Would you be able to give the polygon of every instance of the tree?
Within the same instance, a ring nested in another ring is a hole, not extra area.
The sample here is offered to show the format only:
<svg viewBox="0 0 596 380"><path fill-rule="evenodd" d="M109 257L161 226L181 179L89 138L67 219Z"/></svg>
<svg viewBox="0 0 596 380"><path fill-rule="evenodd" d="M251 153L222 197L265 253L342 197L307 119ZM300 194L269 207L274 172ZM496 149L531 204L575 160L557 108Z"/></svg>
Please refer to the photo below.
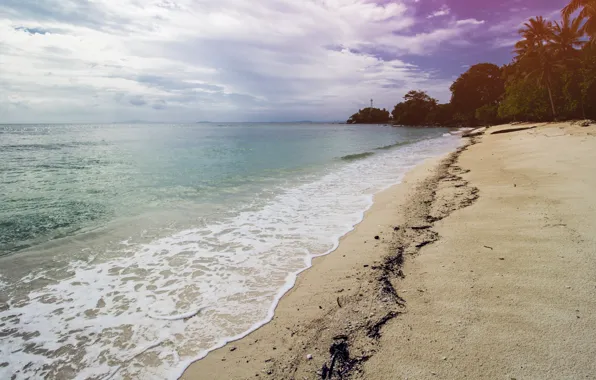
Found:
<svg viewBox="0 0 596 380"><path fill-rule="evenodd" d="M404 102L398 103L394 108L392 112L393 120L394 124L418 126L431 124L430 116L437 107L438 101L430 96L424 91L417 91L411 90L404 97Z"/></svg>
<svg viewBox="0 0 596 380"><path fill-rule="evenodd" d="M541 16L537 16L539 17L529 19L519 31L518 31L524 40L526 40L530 51L541 47L548 43L552 36L552 22L548 21Z"/></svg>
<svg viewBox="0 0 596 380"><path fill-rule="evenodd" d="M579 70L581 79L580 88L582 99L582 105L585 106L584 117L588 117L596 120L596 44L587 44L582 50L580 57L580 68Z"/></svg>
<svg viewBox="0 0 596 380"><path fill-rule="evenodd" d="M579 17L571 20L569 16L564 15L561 22L555 21L553 25L553 32L552 41L550 47L554 56L554 59L558 61L559 66L565 66L556 77L559 77L561 82L562 99L560 100L561 110L566 117L572 117L579 116L578 110L581 110L581 114L585 117L583 98L581 91L581 48L586 44L581 31L582 21Z"/></svg>
<svg viewBox="0 0 596 380"><path fill-rule="evenodd" d="M582 21L579 17L571 20L569 16L564 15L561 22L554 21L552 32L552 48L559 59L568 60L576 59L579 55L579 49L581 49L585 42L582 38L583 34L581 31Z"/></svg>
<svg viewBox="0 0 596 380"><path fill-rule="evenodd" d="M456 80L450 88L452 93L451 102L454 114L459 114L459 117L467 123L475 123L475 110L486 105L497 105L504 92L504 81L502 77L501 69L496 65L488 63L482 63L473 66Z"/></svg>
<svg viewBox="0 0 596 380"><path fill-rule="evenodd" d="M581 9L578 16L579 19L584 22L583 26L581 27L580 32L589 36L592 44L596 44L596 0L572 0L562 11L562 15L565 17L570 17L575 12Z"/></svg>
<svg viewBox="0 0 596 380"><path fill-rule="evenodd" d="M407 102L415 102L432 103L436 104L437 100L431 97L424 91L418 90L419 91L414 90L410 90L405 96L404 94L404 100Z"/></svg>
<svg viewBox="0 0 596 380"><path fill-rule="evenodd" d="M506 95L498 113L500 117L511 117L529 120L545 120L542 105L543 96L545 95L550 107L550 112L553 118L574 118L589 115L591 111L591 103L594 98L590 95L591 79L595 75L596 68L590 64L589 46L596 46L595 44L586 44L582 32L582 18L573 19L564 13L562 20L551 23L540 17L529 20L520 31L522 38L515 46L516 55L512 64L504 67L503 71L506 82ZM534 85L544 89L544 92L538 90Z"/></svg>
<svg viewBox="0 0 596 380"><path fill-rule="evenodd" d="M558 75L556 87L558 110L559 117L564 119L585 118L585 107L583 103L584 99L582 91L582 72L578 69L571 70L564 70Z"/></svg>
<svg viewBox="0 0 596 380"><path fill-rule="evenodd" d="M506 87L506 94L498 109L498 117L503 120L508 121L542 121L547 119L549 114L549 104L548 95L546 89L540 86L536 81L523 78L517 78L514 80L509 80Z"/></svg>
<svg viewBox="0 0 596 380"><path fill-rule="evenodd" d="M525 38L515 43L514 47L515 59L517 59L517 57L521 57L525 56L528 52L532 50L532 46L530 41Z"/></svg>
<svg viewBox="0 0 596 380"><path fill-rule="evenodd" d="M451 126L455 126L452 107L450 103L444 104L438 104L434 109L429 112L427 119L428 125Z"/></svg>
<svg viewBox="0 0 596 380"><path fill-rule="evenodd" d="M511 63L500 68L490 63L477 64L461 75L450 87L452 93L451 102L447 104L440 104L423 91L411 91L404 96L404 100L396 105L392 112L394 124L411 125L473 126L478 123L491 124L501 121L544 121L556 118L566 120L580 117L596 119L596 52L595 21L596 0L572 0L563 11L562 19L552 22L539 16L528 20L520 30L520 40L515 45L515 55ZM367 119L367 111L363 110L351 117L351 123ZM579 16L574 19L570 16L574 12L579 12ZM586 33L590 36L592 43L587 43Z"/></svg>
<svg viewBox="0 0 596 380"><path fill-rule="evenodd" d="M524 44L526 47L525 52L518 48L520 43L516 44L516 51L519 55L516 57L519 63L525 70L527 74L526 78L535 78L539 84L543 85L547 88L551 105L553 118L556 118L556 111L552 91L552 79L556 64L552 48L549 43L553 38L554 33L552 23L540 16L535 18L532 18L518 31L525 41Z"/></svg>
<svg viewBox="0 0 596 380"><path fill-rule="evenodd" d="M390 113L386 109L382 109L368 107L360 110L356 113L351 116L347 121L348 124L382 124L389 123L390 119Z"/></svg>
<svg viewBox="0 0 596 380"><path fill-rule="evenodd" d="M485 125L489 125L496 124L498 120L498 106L496 105L487 104L475 110L475 117L481 124Z"/></svg>

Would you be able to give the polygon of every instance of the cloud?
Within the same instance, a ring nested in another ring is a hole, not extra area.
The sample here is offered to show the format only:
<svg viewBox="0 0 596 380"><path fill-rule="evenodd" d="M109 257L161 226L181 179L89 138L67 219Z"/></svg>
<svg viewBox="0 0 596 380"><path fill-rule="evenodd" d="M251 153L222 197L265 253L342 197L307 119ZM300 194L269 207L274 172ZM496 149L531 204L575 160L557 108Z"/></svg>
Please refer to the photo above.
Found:
<svg viewBox="0 0 596 380"><path fill-rule="evenodd" d="M41 28L29 28L21 26L22 27L16 27L15 30L24 32L32 35L37 34L44 35L50 32Z"/></svg>
<svg viewBox="0 0 596 380"><path fill-rule="evenodd" d="M450 77L442 78L434 68L415 65L412 57L433 55L469 44L468 38L484 21L476 18L438 17L454 13L444 5L430 25L425 16L417 16L417 5L410 1L377 3L359 0L266 0L255 2L196 0L99 0L92 2L73 0L5 0L0 5L0 50L0 111L5 121L106 121L138 119L161 121L229 120L342 119L374 97L379 105L389 108L409 89L424 89L443 101L448 100Z"/></svg>
<svg viewBox="0 0 596 380"><path fill-rule="evenodd" d="M156 110L161 110L166 109L167 105L167 104L163 99L162 101L161 99L156 101L152 104L152 108Z"/></svg>
<svg viewBox="0 0 596 380"><path fill-rule="evenodd" d="M443 5L440 9L428 15L427 18L429 19L437 17L446 16L450 14L451 10L447 5Z"/></svg>
<svg viewBox="0 0 596 380"><path fill-rule="evenodd" d="M500 48L513 47L519 40L519 36L514 36L516 37L498 37L493 41L493 45L492 46L496 48Z"/></svg>
<svg viewBox="0 0 596 380"><path fill-rule="evenodd" d="M469 19L457 20L455 24L458 26L467 25L481 25L485 23L485 21L483 20L479 20L472 18Z"/></svg>
<svg viewBox="0 0 596 380"><path fill-rule="evenodd" d="M560 12L563 5L549 4L553 1L546 1L538 7L510 7L505 17L495 21L484 31L490 40L489 46L496 49L506 48L510 49L519 39L519 29L524 27L524 23L531 18L542 14L546 19L555 20L560 18Z"/></svg>
<svg viewBox="0 0 596 380"><path fill-rule="evenodd" d="M134 105L135 106L143 106L147 104L147 103L143 98L142 96L138 95L137 95L128 100L130 104Z"/></svg>

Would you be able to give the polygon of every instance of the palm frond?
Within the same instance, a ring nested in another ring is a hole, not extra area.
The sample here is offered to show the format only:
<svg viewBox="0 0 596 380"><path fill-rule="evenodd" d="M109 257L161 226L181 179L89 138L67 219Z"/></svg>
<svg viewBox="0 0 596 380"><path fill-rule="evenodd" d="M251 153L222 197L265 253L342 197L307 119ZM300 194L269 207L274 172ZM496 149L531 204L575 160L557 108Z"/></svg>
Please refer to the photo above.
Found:
<svg viewBox="0 0 596 380"><path fill-rule="evenodd" d="M584 1L582 0L572 0L568 5L563 8L561 14L565 17L569 17L582 6Z"/></svg>

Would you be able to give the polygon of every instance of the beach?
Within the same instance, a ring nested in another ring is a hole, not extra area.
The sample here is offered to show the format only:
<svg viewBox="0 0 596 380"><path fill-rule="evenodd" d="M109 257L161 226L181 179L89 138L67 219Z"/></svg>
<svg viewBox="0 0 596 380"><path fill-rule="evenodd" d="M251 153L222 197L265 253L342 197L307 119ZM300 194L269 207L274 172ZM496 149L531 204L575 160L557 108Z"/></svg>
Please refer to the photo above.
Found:
<svg viewBox="0 0 596 380"><path fill-rule="evenodd" d="M256 123L225 123L219 124L1 125L0 158L4 163L0 210L0 317L4 330L0 347L0 378L50 377L54 378L177 379L189 363L232 340L248 334L269 321L279 298L294 285L296 275L311 266L312 259L335 250L341 237L353 229L373 203L373 195L402 181L404 174L428 158L442 156L460 145L461 139L440 128L398 128L376 125L359 125Z"/></svg>
<svg viewBox="0 0 596 380"><path fill-rule="evenodd" d="M315 259L312 267L299 275L294 287L279 301L272 321L243 338L208 354L188 368L182 379L239 379L256 378L293 379L337 378L374 379L470 378L475 379L530 379L591 378L596 372L596 240L596 229L596 127L562 124L527 124L535 128L493 135L495 131L521 127L508 125L488 128L483 135L468 139L467 144L448 156L428 160L408 173L401 183L377 195L362 222L342 238L335 252Z"/></svg>
<svg viewBox="0 0 596 380"><path fill-rule="evenodd" d="M0 2L1 58L0 133L0 380L55 379L59 380L344 379L596 379L596 11L595 0L533 1L518 7L518 2L344 0L268 1L62 1L39 0Z"/></svg>

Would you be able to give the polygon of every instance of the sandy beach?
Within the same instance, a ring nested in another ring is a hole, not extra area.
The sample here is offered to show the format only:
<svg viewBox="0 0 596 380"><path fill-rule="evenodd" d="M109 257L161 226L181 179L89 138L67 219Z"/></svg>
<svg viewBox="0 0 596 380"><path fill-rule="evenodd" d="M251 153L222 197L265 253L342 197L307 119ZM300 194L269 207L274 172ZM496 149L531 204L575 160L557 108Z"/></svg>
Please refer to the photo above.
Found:
<svg viewBox="0 0 596 380"><path fill-rule="evenodd" d="M596 126L584 127L562 124L527 124L536 128L500 134L493 132L521 127L508 125L488 128L484 135L468 139L467 144L447 157L427 161L409 173L402 183L376 196L375 203L355 230L342 238L339 249L315 260L314 266L300 275L295 286L281 299L272 321L244 338L215 351L189 367L182 379L241 379L256 378L289 379L345 378L364 379L587 379L596 376L596 185Z"/></svg>

